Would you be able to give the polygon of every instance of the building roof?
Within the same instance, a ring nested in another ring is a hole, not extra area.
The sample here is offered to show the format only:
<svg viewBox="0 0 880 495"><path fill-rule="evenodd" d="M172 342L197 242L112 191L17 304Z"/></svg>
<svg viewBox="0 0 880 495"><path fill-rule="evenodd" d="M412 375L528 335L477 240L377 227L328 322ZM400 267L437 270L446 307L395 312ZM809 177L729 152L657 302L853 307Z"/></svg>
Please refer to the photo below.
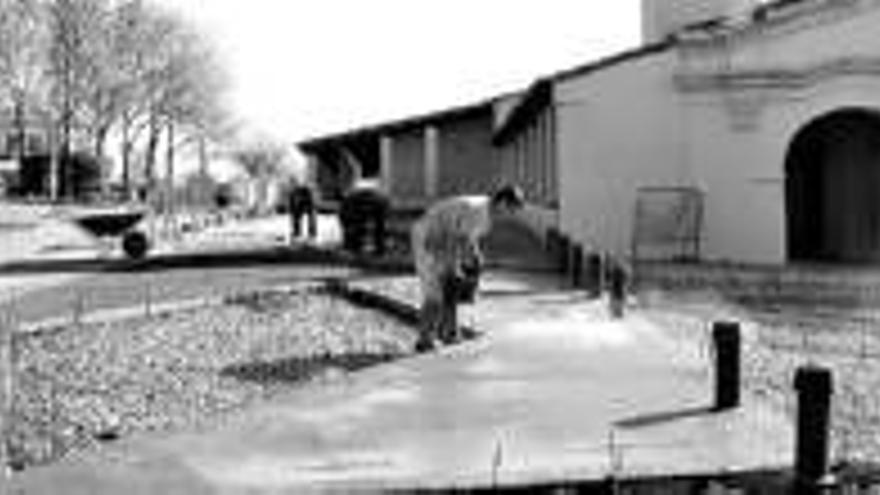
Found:
<svg viewBox="0 0 880 495"><path fill-rule="evenodd" d="M665 40L621 52L538 79L526 92L522 99L498 127L493 137L493 143L497 145L506 143L531 123L543 109L552 104L552 88L555 83L578 77L586 76L658 53L679 45L687 34L697 34L711 38L721 37L732 29L728 20L723 18L707 19L684 27L680 31L669 36ZM756 6L752 9L745 24L738 27L739 29L762 25L782 19L796 18L814 11L806 9L840 6L842 0L776 0Z"/></svg>
<svg viewBox="0 0 880 495"><path fill-rule="evenodd" d="M405 132L411 130L442 123L491 113L497 97L475 103L377 124L366 126L343 132L309 139L298 143L298 147L304 152L310 152L326 146L369 137L377 137L384 134Z"/></svg>
<svg viewBox="0 0 880 495"><path fill-rule="evenodd" d="M493 144L502 144L513 138L517 133L531 123L539 113L553 102L553 85L558 82L585 76L657 53L663 52L675 44L674 40L670 39L662 42L646 45L621 52L538 79L526 92L522 99L496 131L493 137Z"/></svg>
<svg viewBox="0 0 880 495"><path fill-rule="evenodd" d="M705 41L720 40L733 36L757 30L762 31L769 27L798 21L821 12L848 8L858 4L860 0L776 0L759 4L744 12L741 16L727 17L719 17L684 26L670 36L687 41ZM880 1L874 3L880 6Z"/></svg>

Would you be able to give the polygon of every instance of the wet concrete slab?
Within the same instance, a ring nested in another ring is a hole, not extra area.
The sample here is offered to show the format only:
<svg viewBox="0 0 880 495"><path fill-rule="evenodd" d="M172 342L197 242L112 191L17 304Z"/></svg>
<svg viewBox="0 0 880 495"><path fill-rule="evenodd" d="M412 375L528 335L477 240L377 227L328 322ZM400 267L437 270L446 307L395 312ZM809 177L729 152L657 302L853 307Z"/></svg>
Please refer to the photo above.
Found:
<svg viewBox="0 0 880 495"><path fill-rule="evenodd" d="M712 413L712 377L708 362L693 348L702 342L661 327L634 312L618 322L607 318L603 304L586 301L581 294L552 292L541 296L531 293L484 299L478 304L478 323L486 335L477 341L306 386L273 403L251 410L213 430L130 440L55 466L26 472L15 483L27 493L91 493L292 493L332 491L501 486L558 481L599 479L612 473L622 476L689 474L788 466L793 462L793 429L787 414L757 397L746 395L740 409Z"/></svg>

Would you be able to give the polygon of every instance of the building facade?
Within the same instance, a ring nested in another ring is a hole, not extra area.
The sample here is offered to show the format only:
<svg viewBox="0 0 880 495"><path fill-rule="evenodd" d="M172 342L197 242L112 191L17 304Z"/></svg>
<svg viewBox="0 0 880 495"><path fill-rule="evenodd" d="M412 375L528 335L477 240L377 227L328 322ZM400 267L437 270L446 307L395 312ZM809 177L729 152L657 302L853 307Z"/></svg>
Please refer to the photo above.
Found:
<svg viewBox="0 0 880 495"><path fill-rule="evenodd" d="M701 259L773 264L820 261L864 262L880 260L880 204L874 199L880 188L880 59L880 3L875 0L792 0L754 4L744 11L743 2L717 0L669 2L645 1L645 14L662 17L646 25L646 44L641 48L543 79L507 117L507 134L527 136L530 130L514 124L520 114L550 113L554 118L561 229L595 250L629 255L643 232L664 230L661 211L653 225L640 223L641 206L658 193L693 192L700 200L690 228ZM666 219L687 213L684 199L668 195ZM667 241L678 242L675 221L667 223ZM693 17L695 11L707 17Z"/></svg>
<svg viewBox="0 0 880 495"><path fill-rule="evenodd" d="M370 148L375 158L359 168L382 177L395 200L421 202L443 195L485 188L484 183L513 182L522 185L535 208L531 215L536 230L554 225L592 250L625 256L676 257L684 254L704 260L778 264L798 262L869 262L880 260L880 142L880 18L880 0L643 0L644 44L632 50L538 79L522 92L491 99L488 112L467 113L467 119L417 119L305 144L302 149L315 160L318 176L327 168L324 158L340 151L339 143L371 136L371 145L352 144L349 163Z"/></svg>

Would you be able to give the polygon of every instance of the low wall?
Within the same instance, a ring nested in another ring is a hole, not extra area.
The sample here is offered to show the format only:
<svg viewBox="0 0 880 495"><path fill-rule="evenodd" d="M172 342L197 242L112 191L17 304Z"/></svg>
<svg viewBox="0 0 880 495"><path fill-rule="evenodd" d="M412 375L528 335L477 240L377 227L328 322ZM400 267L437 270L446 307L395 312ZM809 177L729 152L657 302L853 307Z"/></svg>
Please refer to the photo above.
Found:
<svg viewBox="0 0 880 495"><path fill-rule="evenodd" d="M635 268L636 282L639 288L670 290L712 290L726 296L737 298L759 299L768 302L794 302L804 304L858 305L862 306L880 304L880 267L833 266L829 265L799 266L689 263L653 263L641 262Z"/></svg>

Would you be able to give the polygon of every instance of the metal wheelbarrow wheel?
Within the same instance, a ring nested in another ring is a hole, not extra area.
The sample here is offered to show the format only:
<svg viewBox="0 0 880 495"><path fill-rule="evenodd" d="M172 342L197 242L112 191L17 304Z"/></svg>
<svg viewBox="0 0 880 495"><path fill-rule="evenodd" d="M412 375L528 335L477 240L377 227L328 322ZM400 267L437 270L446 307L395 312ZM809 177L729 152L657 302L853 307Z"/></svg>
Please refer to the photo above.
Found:
<svg viewBox="0 0 880 495"><path fill-rule="evenodd" d="M149 241L147 236L142 232L136 230L127 232L123 235L122 242L122 248L126 255L131 259L141 260L145 257L149 249Z"/></svg>

